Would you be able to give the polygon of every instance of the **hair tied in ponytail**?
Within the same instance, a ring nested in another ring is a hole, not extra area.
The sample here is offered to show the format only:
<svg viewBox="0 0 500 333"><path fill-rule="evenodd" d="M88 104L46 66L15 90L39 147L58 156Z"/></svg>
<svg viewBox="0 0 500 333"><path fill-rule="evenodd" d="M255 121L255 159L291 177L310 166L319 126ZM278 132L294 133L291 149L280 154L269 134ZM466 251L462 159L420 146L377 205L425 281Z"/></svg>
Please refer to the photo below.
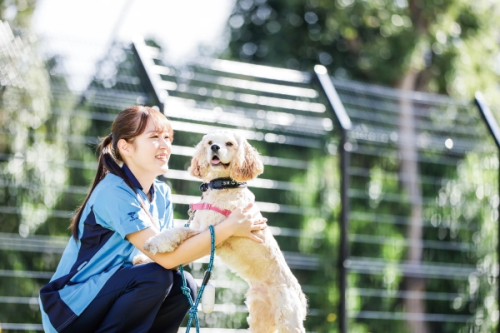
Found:
<svg viewBox="0 0 500 333"><path fill-rule="evenodd" d="M112 155L112 152L110 147L105 147L103 148L102 149L102 154L108 154Z"/></svg>
<svg viewBox="0 0 500 333"><path fill-rule="evenodd" d="M98 146L100 150L96 175L89 191L82 205L76 209L76 213L72 218L70 227L74 238L78 241L79 231L79 223L82 216L83 210L97 185L102 181L109 172L123 179L128 186L137 194L135 189L121 167L123 166L123 160L117 147L117 142L123 139L128 142L133 142L134 138L142 134L146 128L149 121L152 121L156 128L168 131L171 141L173 138L173 131L171 125L165 115L158 111L149 107L139 106L133 106L122 111L117 115L111 127L111 133L102 140ZM150 215L139 196L141 207L145 210L148 215Z"/></svg>
<svg viewBox="0 0 500 333"><path fill-rule="evenodd" d="M114 138L112 131L108 136L111 140L111 146L114 152L115 151L116 153L117 149L117 143ZM110 149L109 151L106 151L106 152L111 154L112 153Z"/></svg>

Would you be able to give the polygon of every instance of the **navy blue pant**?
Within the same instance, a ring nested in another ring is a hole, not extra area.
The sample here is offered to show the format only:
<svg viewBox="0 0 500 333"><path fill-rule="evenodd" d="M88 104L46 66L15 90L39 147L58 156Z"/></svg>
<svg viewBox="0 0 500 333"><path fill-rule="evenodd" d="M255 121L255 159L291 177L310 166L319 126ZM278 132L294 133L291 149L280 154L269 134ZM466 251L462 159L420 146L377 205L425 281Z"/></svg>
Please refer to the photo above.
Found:
<svg viewBox="0 0 500 333"><path fill-rule="evenodd" d="M167 270L155 263L149 263L120 269L109 279L95 298L78 318L62 332L68 333L87 332L149 332L176 333L185 315L189 309L189 302L181 290L182 278L179 271ZM197 288L193 278L189 273L184 273L193 298L195 298Z"/></svg>

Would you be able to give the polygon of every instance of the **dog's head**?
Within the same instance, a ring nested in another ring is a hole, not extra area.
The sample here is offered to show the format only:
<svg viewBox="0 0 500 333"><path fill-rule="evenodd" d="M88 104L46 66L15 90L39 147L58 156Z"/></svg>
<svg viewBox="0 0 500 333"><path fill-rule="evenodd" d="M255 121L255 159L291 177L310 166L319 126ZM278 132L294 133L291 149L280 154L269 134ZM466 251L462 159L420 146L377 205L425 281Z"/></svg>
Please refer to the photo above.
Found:
<svg viewBox="0 0 500 333"><path fill-rule="evenodd" d="M188 170L192 175L205 181L209 181L216 178L229 177L239 182L248 181L256 177L263 172L263 165L259 157L259 153L249 144L245 138L240 135L227 131L215 131L204 136L200 143L195 147L195 154L191 162L191 166Z"/></svg>

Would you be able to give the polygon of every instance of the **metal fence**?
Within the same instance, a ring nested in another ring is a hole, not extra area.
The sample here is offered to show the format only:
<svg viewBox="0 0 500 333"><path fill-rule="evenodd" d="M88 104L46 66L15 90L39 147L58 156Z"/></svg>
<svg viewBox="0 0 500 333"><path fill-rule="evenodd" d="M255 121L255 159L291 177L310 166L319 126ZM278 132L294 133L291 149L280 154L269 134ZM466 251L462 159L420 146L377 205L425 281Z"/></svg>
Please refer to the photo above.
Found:
<svg viewBox="0 0 500 333"><path fill-rule="evenodd" d="M199 181L189 176L186 170L196 144L206 132L218 128L232 129L246 137L261 153L266 170L263 176L249 184L256 195L260 209L269 218L271 230L280 243L287 261L303 285L304 291L312 298L321 291L315 283L308 283L311 276L321 267L323 260L320 256L299 249L302 238L313 241L323 238L321 231L301 232L304 219L315 214L314 210L300 204L296 194L303 191L303 175L309 166L309 160L317 155L324 155L325 136L334 129L318 89L311 87L311 74L295 71L212 59L182 68L175 68L162 64L160 49L138 40L132 46L115 43L106 55L95 66L95 73L90 83L82 91L72 89L72 84L82 79L69 76L64 59L48 57L51 89L50 104L51 121L56 123L62 118L69 119L71 126L65 134L64 185L57 191L59 201L52 207L48 207L45 221L34 228L27 227L22 233L23 217L19 202L8 199L2 201L2 220L10 219L9 228L3 227L0 239L0 249L6 257L14 253L13 259L3 263L0 273L3 277L0 305L4 314L1 326L3 330L41 330L37 308L37 292L42 285L47 282L56 266L68 235L67 225L73 210L83 199L96 166L93 150L99 137L106 134L116 114L127 106L138 104L159 105L171 120L176 133L169 171L164 179L172 188L176 223L183 223L187 217L187 205L200 199ZM201 316L201 324L221 331L245 327L246 308L243 304L243 296L246 285L216 261L217 302L214 314ZM2 179L5 192L36 191L40 186L26 182L12 182L5 175ZM190 268L195 278L201 279L206 258L192 264ZM8 146L3 157L4 165L15 159L16 153ZM320 318L322 311L311 302L311 316ZM13 140L6 131L5 143ZM89 63L83 59L82 66L90 67ZM18 288L22 284L30 288Z"/></svg>
<svg viewBox="0 0 500 333"><path fill-rule="evenodd" d="M25 179L15 178L15 171L0 175L0 255L7 259L0 262L0 327L4 330L41 330L37 300L38 290L51 276L69 235L67 224L74 208L82 202L96 168L94 148L99 136L106 135L116 114L127 106L138 104L156 105L171 119L175 134L170 169L163 179L172 187L175 223L183 223L187 217L187 205L200 199L199 182L186 172L196 144L206 132L219 128L231 129L243 135L261 152L266 171L249 185L289 264L309 298L310 310L306 325L309 332L383 331L404 332L422 323L432 332L457 332L462 329L479 327L495 309L498 260L496 255L498 208L498 151L476 108L471 103L429 94L412 93L331 78L321 66L311 73L216 59L204 59L180 68L166 64L161 49L154 42L138 39L131 45L114 43L97 63L89 56L81 58L81 67L94 68L90 84L81 85L87 77L70 76L65 59L54 55L45 59L50 86L49 111L39 127L29 130L27 147L15 146L15 132L1 122L0 165L4 171L17 165L29 171L31 165L44 164L41 174L60 175L62 186L31 176ZM242 299L247 285L216 260L215 279L217 294L215 313L201 316L201 324L217 332L245 330L246 309ZM195 278L201 279L207 260L203 258L189 266ZM49 142L48 153L32 154L33 142ZM56 147L64 159L52 159L49 147ZM20 43L10 34L7 39L11 48ZM29 210L25 204L31 200L42 202ZM34 103L24 100L22 107L31 110ZM44 201L45 196L56 197L47 206ZM30 223L32 215L37 217L38 224ZM2 112L8 107L2 98Z"/></svg>
<svg viewBox="0 0 500 333"><path fill-rule="evenodd" d="M495 133L496 124L485 106L479 110L473 103L425 93L403 91L331 78L322 67L316 67L316 72L342 126L342 140L338 146L341 152L343 209L339 269L342 294L340 305L340 324L342 333L361 327L385 327L396 332L477 332L487 316L496 317L492 300L496 297L493 285L499 275L495 251L497 245L498 195L498 149L488 127ZM488 263L483 257L487 251L490 255ZM486 115L489 122L485 123L480 114Z"/></svg>
<svg viewBox="0 0 500 333"><path fill-rule="evenodd" d="M205 133L217 129L229 129L241 134L261 152L265 168L264 174L248 184L256 196L258 206L270 222L270 228L277 239L288 263L310 297L321 290L318 286L310 283L310 277L320 271L324 259L317 254L300 251L300 237L315 239L323 238L320 232L302 233L304 220L316 214L314 208L300 204L297 193L305 190L303 173L308 169L311 158L325 154L325 138L334 128L317 86L312 85L312 76L308 73L223 60L207 59L183 68L174 68L163 64L156 48L148 46L140 39L135 41L133 47L140 60L159 103L167 116L171 119L175 132L175 141L183 146L175 146L173 151L177 156L172 159L172 169L165 175L175 193L173 199L179 216L186 217L187 204L200 200L199 180L192 177L185 171L193 154L193 147ZM244 292L247 288L244 283L218 263L215 274L221 277L215 281L222 288L218 293L216 309L219 314L202 316L202 321L228 328L238 328L246 310L242 302ZM324 312L312 301L309 315L320 317ZM196 277L201 278L203 270L196 263L192 268ZM234 311L243 312L239 319L234 319ZM239 288L234 287L234 281L238 281Z"/></svg>

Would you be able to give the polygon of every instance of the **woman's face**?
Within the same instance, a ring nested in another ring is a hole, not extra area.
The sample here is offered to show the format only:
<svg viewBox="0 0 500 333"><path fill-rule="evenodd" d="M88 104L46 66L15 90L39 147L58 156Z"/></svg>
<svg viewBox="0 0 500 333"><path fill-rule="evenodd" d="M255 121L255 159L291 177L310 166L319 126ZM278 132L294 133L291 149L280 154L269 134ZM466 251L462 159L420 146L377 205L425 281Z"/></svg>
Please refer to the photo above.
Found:
<svg viewBox="0 0 500 333"><path fill-rule="evenodd" d="M127 144L130 148L127 154L125 154L125 163L131 168L137 172L145 173L156 176L166 173L168 169L168 163L171 153L171 139L168 131L165 127L162 132L159 133L153 122L149 121L144 132L135 138L132 142Z"/></svg>

